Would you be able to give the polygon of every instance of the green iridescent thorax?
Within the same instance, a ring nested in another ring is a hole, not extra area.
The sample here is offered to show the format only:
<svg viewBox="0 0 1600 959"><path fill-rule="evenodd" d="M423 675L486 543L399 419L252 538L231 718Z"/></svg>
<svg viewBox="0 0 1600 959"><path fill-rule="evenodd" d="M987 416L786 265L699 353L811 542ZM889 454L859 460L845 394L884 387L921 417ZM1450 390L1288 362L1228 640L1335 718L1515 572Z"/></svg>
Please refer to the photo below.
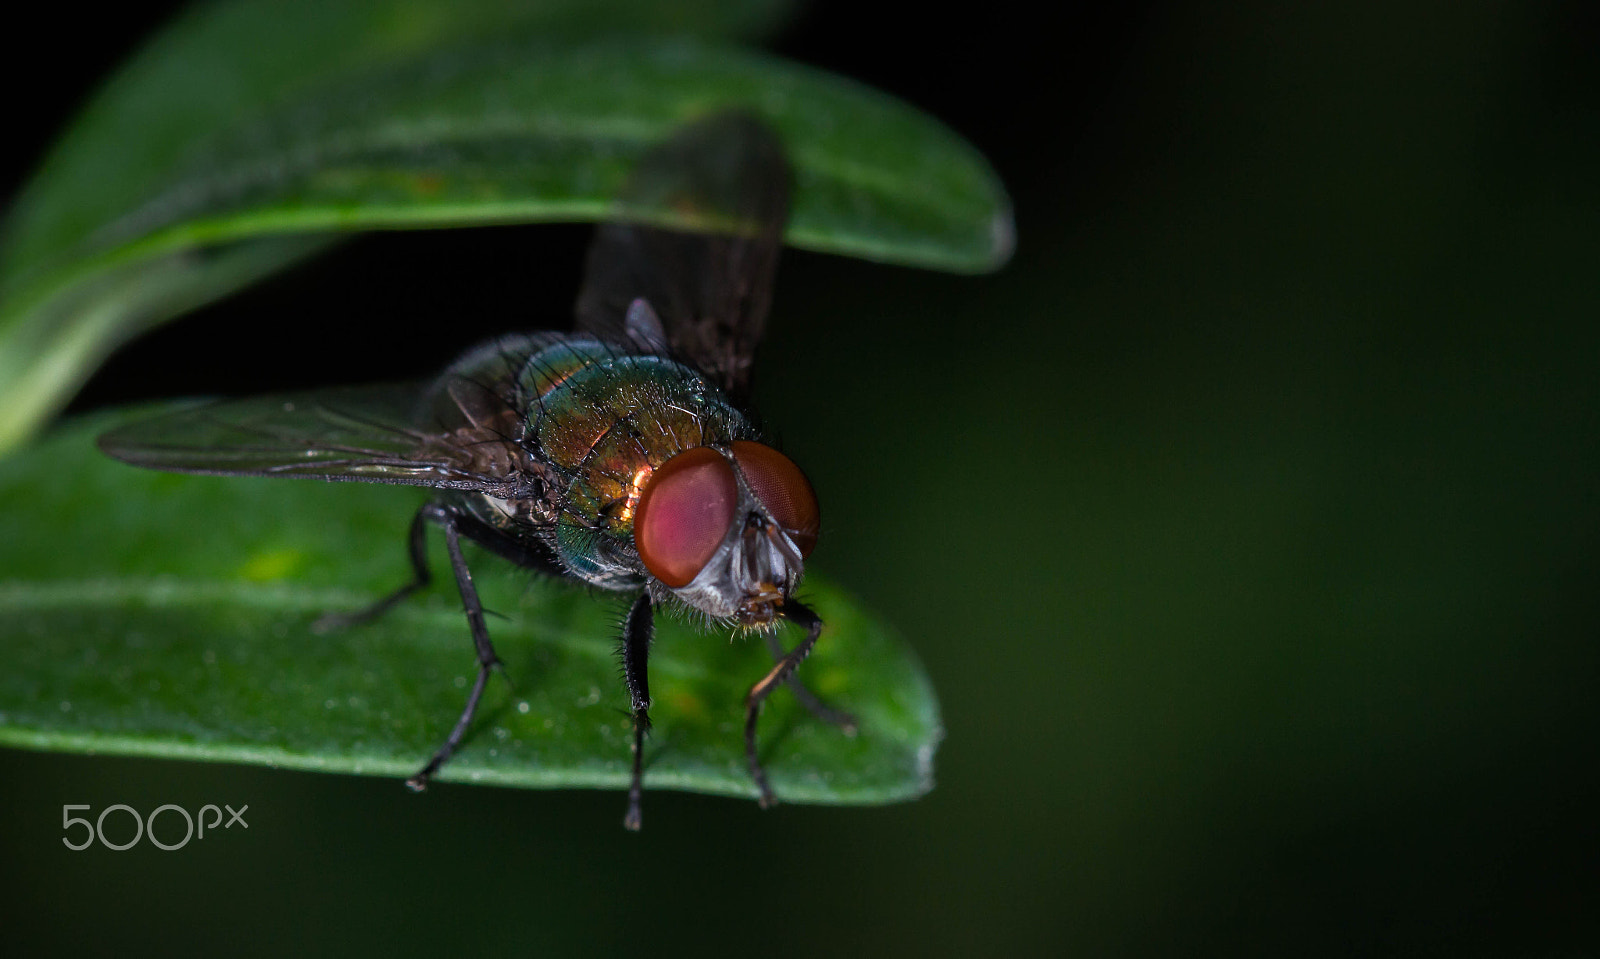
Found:
<svg viewBox="0 0 1600 959"><path fill-rule="evenodd" d="M544 459L559 471L566 483L556 531L556 545L564 562L577 574L602 586L636 570L632 523L640 492L654 469L681 451L709 444L756 438L751 424L716 387L692 369L662 356L629 354L590 339L562 338L534 352L524 367L519 384L531 400L525 442L531 439Z"/></svg>

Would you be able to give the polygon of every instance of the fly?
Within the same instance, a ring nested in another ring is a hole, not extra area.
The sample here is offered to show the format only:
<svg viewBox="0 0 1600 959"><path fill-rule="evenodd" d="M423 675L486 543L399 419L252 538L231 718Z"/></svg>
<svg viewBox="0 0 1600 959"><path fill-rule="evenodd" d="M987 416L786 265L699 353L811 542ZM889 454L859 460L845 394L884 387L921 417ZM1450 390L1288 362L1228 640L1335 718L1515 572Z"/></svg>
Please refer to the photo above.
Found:
<svg viewBox="0 0 1600 959"><path fill-rule="evenodd" d="M588 257L572 333L509 334L468 351L432 383L340 388L226 401L127 425L99 437L102 451L132 465L186 473L300 477L424 486L436 491L409 526L410 582L363 611L322 618L320 626L347 625L374 618L430 582L424 542L428 524L441 527L477 656L478 672L462 714L437 751L406 783L419 792L461 744L498 660L460 543L464 538L526 569L634 596L619 640L633 723L632 772L624 826L640 829L644 739L650 728L648 662L656 607L688 608L710 622L763 632L776 663L746 696L744 736L748 766L764 809L776 801L756 751L761 704L778 685L785 683L812 713L849 731L855 720L813 698L793 674L817 642L824 624L794 595L819 532L820 512L813 488L797 465L765 442L747 409L751 357L763 329L789 205L790 169L776 134L748 116L720 113L687 126L645 154L622 193L617 218L600 226ZM698 230L667 229L649 224L654 210L690 214ZM805 631L800 643L785 651L775 627L785 620Z"/></svg>

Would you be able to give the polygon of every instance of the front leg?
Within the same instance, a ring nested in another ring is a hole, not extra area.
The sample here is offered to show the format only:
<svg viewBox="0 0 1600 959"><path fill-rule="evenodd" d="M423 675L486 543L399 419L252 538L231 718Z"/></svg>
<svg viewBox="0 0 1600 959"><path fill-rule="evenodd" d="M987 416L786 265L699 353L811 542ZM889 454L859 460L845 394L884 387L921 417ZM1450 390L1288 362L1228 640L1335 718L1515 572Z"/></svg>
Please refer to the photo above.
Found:
<svg viewBox="0 0 1600 959"><path fill-rule="evenodd" d="M634 730L632 775L624 824L629 831L638 831L642 825L642 762L644 739L651 725L648 713L650 702L648 683L648 655L653 636L653 610L649 592L642 592L633 604L627 618L621 643L621 649L625 680L631 699Z"/></svg>
<svg viewBox="0 0 1600 959"><path fill-rule="evenodd" d="M747 712L745 728L747 755L750 771L760 793L759 801L762 808L770 808L776 801L759 760L756 731L760 711L766 697L779 685L785 682L814 648L823 626L822 622L810 608L796 601L786 600L780 610L782 617L807 630L807 635L796 647L781 659L765 677L754 685L747 696Z"/></svg>
<svg viewBox="0 0 1600 959"><path fill-rule="evenodd" d="M815 717L838 728L848 736L855 736L858 730L858 722L853 714L833 707L822 701L803 684L797 675L791 675L785 683L798 702ZM782 661L786 654L776 630L763 630L764 636L770 652L775 663Z"/></svg>

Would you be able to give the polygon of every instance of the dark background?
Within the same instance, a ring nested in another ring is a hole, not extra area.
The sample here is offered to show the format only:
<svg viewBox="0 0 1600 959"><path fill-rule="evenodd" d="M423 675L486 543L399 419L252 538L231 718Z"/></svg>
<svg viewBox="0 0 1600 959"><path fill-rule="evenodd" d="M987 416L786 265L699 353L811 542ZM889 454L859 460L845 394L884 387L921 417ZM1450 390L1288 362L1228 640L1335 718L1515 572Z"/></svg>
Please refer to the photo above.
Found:
<svg viewBox="0 0 1600 959"><path fill-rule="evenodd" d="M623 833L618 795L440 786L419 799L395 782L225 766L0 752L0 935L21 953L123 952L139 941L169 953L393 952L915 954L1595 956L1600 953L1600 732L1596 361L1600 358L1600 17L1584 2L1283 3L1071 5L1048 26L1033 7L862 14L856 4L816 3L776 42L778 51L891 91L943 118L992 158L1015 202L1019 252L1001 274L968 279L797 253L785 260L761 373L760 408L822 491L828 523L816 561L912 640L942 694L947 730L934 793L915 804L874 809L781 807L654 792L644 834ZM541 227L375 236L153 334L117 355L76 408L170 393L232 392L430 374L470 342L505 329L565 322L587 230ZM10 191L94 83L166 16L169 5L86 13L62 4L24 45L46 55L4 64L13 105L1 184ZM63 849L60 805L249 803L249 833L176 853Z"/></svg>

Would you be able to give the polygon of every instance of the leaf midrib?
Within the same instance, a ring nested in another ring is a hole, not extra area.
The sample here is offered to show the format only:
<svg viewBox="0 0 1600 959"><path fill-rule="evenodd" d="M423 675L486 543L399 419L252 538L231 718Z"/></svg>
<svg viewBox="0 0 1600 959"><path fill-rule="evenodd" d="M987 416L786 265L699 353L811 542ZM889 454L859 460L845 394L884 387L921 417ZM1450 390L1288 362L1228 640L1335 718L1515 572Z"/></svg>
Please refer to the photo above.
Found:
<svg viewBox="0 0 1600 959"><path fill-rule="evenodd" d="M135 603L161 609L179 610L223 605L232 607L301 615L360 609L375 600L371 593L339 588L315 587L286 582L256 583L163 576L40 581L14 580L0 582L0 616L65 609L113 609ZM615 654L610 642L600 642L592 631L574 630L552 624L545 616L538 627L524 622L511 637L532 643L552 644L595 660L611 660ZM465 621L459 609L429 605L421 599L384 612L382 621L438 628L467 649ZM689 666L665 650L652 660L652 669L658 674L689 680L712 679L711 669Z"/></svg>

